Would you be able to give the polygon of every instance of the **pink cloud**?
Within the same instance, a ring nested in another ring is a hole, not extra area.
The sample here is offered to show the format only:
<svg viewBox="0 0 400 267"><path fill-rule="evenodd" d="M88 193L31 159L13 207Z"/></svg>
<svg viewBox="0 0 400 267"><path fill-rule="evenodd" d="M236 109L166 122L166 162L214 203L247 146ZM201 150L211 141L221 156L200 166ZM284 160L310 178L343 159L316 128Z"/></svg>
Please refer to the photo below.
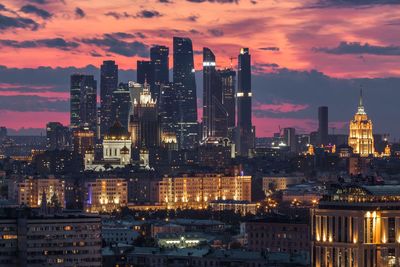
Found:
<svg viewBox="0 0 400 267"><path fill-rule="evenodd" d="M256 103L253 108L254 111L268 111L274 113L285 113L296 112L304 110L308 108L310 106L307 104L296 104L286 103L285 102L281 103L265 104L260 103Z"/></svg>

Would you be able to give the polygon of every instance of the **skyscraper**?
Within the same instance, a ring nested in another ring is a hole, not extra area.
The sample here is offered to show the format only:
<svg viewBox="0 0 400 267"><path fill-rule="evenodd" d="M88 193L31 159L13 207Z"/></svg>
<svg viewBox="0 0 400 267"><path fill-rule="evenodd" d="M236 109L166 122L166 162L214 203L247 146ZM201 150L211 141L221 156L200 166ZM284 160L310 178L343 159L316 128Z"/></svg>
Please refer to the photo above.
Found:
<svg viewBox="0 0 400 267"><path fill-rule="evenodd" d="M112 125L114 121L112 117L112 95L113 91L117 89L118 85L118 65L115 64L115 61L104 61L101 67L100 95L101 107L101 117L100 119L101 123L100 128L101 136L105 136L104 135Z"/></svg>
<svg viewBox="0 0 400 267"><path fill-rule="evenodd" d="M138 148L149 148L158 147L160 144L160 124L157 107L157 104L155 100L151 95L149 86L146 82L141 89L138 98L132 94L130 98L133 98L130 114L129 121L129 131L131 135L132 145ZM137 94L131 90L131 93Z"/></svg>
<svg viewBox="0 0 400 267"><path fill-rule="evenodd" d="M362 95L362 91L360 91L360 95L358 108L357 112L354 117L350 122L349 127L350 129L349 134L348 145L353 148L353 153L358 154L362 157L367 157L375 153L373 131L373 126L372 122L368 117L366 113L364 108Z"/></svg>
<svg viewBox="0 0 400 267"><path fill-rule="evenodd" d="M158 95L155 91L155 82L154 84L155 72L154 65L152 61L137 61L137 81L138 83L143 85L146 81L148 85L149 85L151 94Z"/></svg>
<svg viewBox="0 0 400 267"><path fill-rule="evenodd" d="M112 95L112 118L115 122L116 118L126 130L128 127L128 122L130 106L130 96L129 87L127 83L120 83L117 90L114 91Z"/></svg>
<svg viewBox="0 0 400 267"><path fill-rule="evenodd" d="M223 96L222 99L222 103L228 115L228 128L230 128L231 129L235 127L236 123L236 111L235 94L236 72L231 68L227 68L229 69L224 69L219 71L219 74L221 78L222 88L222 92Z"/></svg>
<svg viewBox="0 0 400 267"><path fill-rule="evenodd" d="M226 137L228 128L227 121L227 113L222 103L223 100L222 83L219 73L216 69L216 65L215 56L209 48L203 48L203 124L202 135L203 140L210 138L215 138Z"/></svg>
<svg viewBox="0 0 400 267"><path fill-rule="evenodd" d="M165 46L160 46L159 45L151 47L150 52L150 59L154 66L154 79L155 83L163 84L167 84L169 81L169 48Z"/></svg>
<svg viewBox="0 0 400 267"><path fill-rule="evenodd" d="M328 107L324 106L322 106L318 108L318 119L319 123L318 134L318 141L319 145L324 145L328 144Z"/></svg>
<svg viewBox="0 0 400 267"><path fill-rule="evenodd" d="M180 148L189 148L193 147L197 144L198 140L197 108L196 88L192 41L189 38L173 37L173 51L174 55L173 62L173 81L177 92L178 98L179 119L177 136L178 138L178 143Z"/></svg>
<svg viewBox="0 0 400 267"><path fill-rule="evenodd" d="M95 131L96 127L97 113L96 107L97 89L97 83L93 75L72 74L70 78L70 123L72 128L77 128L83 125L88 126L91 130Z"/></svg>
<svg viewBox="0 0 400 267"><path fill-rule="evenodd" d="M238 151L239 155L245 156L249 156L249 150L254 149L255 135L255 130L252 124L252 102L251 79L251 58L248 48L242 48L238 57L238 88L236 98L237 96L237 143Z"/></svg>
<svg viewBox="0 0 400 267"><path fill-rule="evenodd" d="M161 128L162 132L171 132L176 133L176 128L179 109L177 109L177 96L176 91L172 82L167 84L162 84L158 104L159 113L161 122Z"/></svg>

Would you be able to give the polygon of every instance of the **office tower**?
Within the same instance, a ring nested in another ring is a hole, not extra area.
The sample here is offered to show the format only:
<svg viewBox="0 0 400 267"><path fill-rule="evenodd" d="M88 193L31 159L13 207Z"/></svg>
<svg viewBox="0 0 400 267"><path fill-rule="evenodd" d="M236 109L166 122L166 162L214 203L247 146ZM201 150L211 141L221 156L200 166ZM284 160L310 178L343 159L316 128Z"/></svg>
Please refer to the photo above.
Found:
<svg viewBox="0 0 400 267"><path fill-rule="evenodd" d="M283 131L283 139L285 143L289 148L289 151L295 153L297 150L297 141L295 128L284 128Z"/></svg>
<svg viewBox="0 0 400 267"><path fill-rule="evenodd" d="M177 94L172 82L166 84L162 84L161 87L160 95L158 103L158 107L160 118L161 128L162 132L176 132L176 126L178 121L177 119L179 114L179 110L177 107L178 103Z"/></svg>
<svg viewBox="0 0 400 267"><path fill-rule="evenodd" d="M117 90L114 91L112 95L112 117L114 121L117 120L120 122L123 127L127 129L128 127L129 112L131 104L130 103L130 98L129 85L126 83L120 83Z"/></svg>
<svg viewBox="0 0 400 267"><path fill-rule="evenodd" d="M359 101L358 110L354 117L350 122L349 128L350 128L349 136L348 141L348 145L353 148L353 153L358 154L363 157L367 157L375 153L373 132L372 130L373 126L372 121L368 117L366 113L364 108L362 95L362 91L360 91L360 96Z"/></svg>
<svg viewBox="0 0 400 267"><path fill-rule="evenodd" d="M141 148L145 147L148 148L158 147L160 144L160 123L156 101L151 95L149 86L146 82L141 89L140 94L138 98L133 95L132 94L136 94L135 90L131 90L131 95L131 99L133 99L129 118L129 131L131 135L132 144L134 147Z"/></svg>
<svg viewBox="0 0 400 267"><path fill-rule="evenodd" d="M189 38L173 37L173 52L174 56L173 61L173 80L174 86L177 90L178 100L179 116L178 131L177 135L178 139L178 144L180 148L192 148L196 146L198 141L197 105L196 86L192 42Z"/></svg>
<svg viewBox="0 0 400 267"><path fill-rule="evenodd" d="M101 68L100 95L101 109L100 126L100 130L101 136L105 136L104 135L112 125L114 121L112 117L112 92L118 88L118 65L116 65L114 61L108 60L110 61L103 61L103 65L102 63Z"/></svg>
<svg viewBox="0 0 400 267"><path fill-rule="evenodd" d="M215 56L209 48L203 48L203 122L202 137L203 141L212 138L218 138L227 137L227 128L228 130L227 119L228 115L222 103L223 99L222 85L221 78L218 71L216 69L216 65Z"/></svg>
<svg viewBox="0 0 400 267"><path fill-rule="evenodd" d="M158 97L158 92L154 92L156 91L155 84L155 67L152 61L137 61L137 83L141 84L145 84L145 82L149 85L150 91L152 95L153 96L157 95Z"/></svg>
<svg viewBox="0 0 400 267"><path fill-rule="evenodd" d="M46 126L46 132L47 150L62 150L67 149L70 147L71 141L71 137L70 132L68 127L62 125L61 123L57 122L49 122Z"/></svg>
<svg viewBox="0 0 400 267"><path fill-rule="evenodd" d="M96 130L97 118L97 105L96 101L97 97L97 82L92 75L73 74L70 78L70 123L72 128L77 128L85 124L92 130Z"/></svg>
<svg viewBox="0 0 400 267"><path fill-rule="evenodd" d="M318 134L318 139L319 145L327 145L329 141L328 140L328 107L326 106L322 106L318 108L318 119L319 123Z"/></svg>
<svg viewBox="0 0 400 267"><path fill-rule="evenodd" d="M238 77L237 100L237 143L238 151L239 155L245 156L249 156L249 151L254 148L255 136L255 130L252 124L252 101L251 78L251 58L248 48L242 48L238 57Z"/></svg>
<svg viewBox="0 0 400 267"><path fill-rule="evenodd" d="M151 47L150 52L150 59L154 67L154 78L155 88L154 92L152 92L153 97L157 99L158 101L161 87L162 84L168 84L169 82L169 48L165 46L160 46L159 45Z"/></svg>
<svg viewBox="0 0 400 267"><path fill-rule="evenodd" d="M31 267L46 266L73 266L90 267L102 266L102 258L101 217L98 215L90 215L79 212L59 212L55 214L47 214L41 213L34 209L12 208L3 208L0 217L0 233L2 237L0 241L1 252L0 257L1 266L27 266Z"/></svg>
<svg viewBox="0 0 400 267"><path fill-rule="evenodd" d="M228 129L231 129L235 127L236 123L236 112L235 93L236 73L232 68L228 68L228 69L219 70L219 74L221 78L222 86L222 95L223 93L222 102L223 106L224 106L228 116L227 125L228 123Z"/></svg>
<svg viewBox="0 0 400 267"><path fill-rule="evenodd" d="M332 192L322 198L316 208L311 209L311 266L319 267L326 266L361 266L365 267L382 266L397 266L400 253L399 240L400 222L400 185L343 185L331 189Z"/></svg>

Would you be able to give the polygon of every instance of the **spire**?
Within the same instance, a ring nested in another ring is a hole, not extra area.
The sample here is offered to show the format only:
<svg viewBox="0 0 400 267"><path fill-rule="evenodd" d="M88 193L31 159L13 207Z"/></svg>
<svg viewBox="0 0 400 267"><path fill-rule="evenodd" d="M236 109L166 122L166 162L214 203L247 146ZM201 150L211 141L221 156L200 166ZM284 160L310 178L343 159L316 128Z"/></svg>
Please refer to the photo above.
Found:
<svg viewBox="0 0 400 267"><path fill-rule="evenodd" d="M363 104L363 95L362 88L360 88L360 94L359 99L358 110L357 114L366 114L365 111Z"/></svg>

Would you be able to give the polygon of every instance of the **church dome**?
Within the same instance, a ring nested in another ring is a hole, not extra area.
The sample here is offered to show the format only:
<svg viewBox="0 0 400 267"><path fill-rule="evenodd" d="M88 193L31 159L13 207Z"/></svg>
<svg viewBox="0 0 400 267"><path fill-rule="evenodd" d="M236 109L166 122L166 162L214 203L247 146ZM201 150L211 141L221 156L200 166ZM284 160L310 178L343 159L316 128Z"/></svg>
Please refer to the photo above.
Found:
<svg viewBox="0 0 400 267"><path fill-rule="evenodd" d="M124 128L118 120L114 123L114 124L109 130L107 134L105 135L105 139L115 139L120 140L120 139L124 140L125 139L129 139L129 133L126 128Z"/></svg>
<svg viewBox="0 0 400 267"><path fill-rule="evenodd" d="M129 154L129 149L125 146L120 150L120 154Z"/></svg>

